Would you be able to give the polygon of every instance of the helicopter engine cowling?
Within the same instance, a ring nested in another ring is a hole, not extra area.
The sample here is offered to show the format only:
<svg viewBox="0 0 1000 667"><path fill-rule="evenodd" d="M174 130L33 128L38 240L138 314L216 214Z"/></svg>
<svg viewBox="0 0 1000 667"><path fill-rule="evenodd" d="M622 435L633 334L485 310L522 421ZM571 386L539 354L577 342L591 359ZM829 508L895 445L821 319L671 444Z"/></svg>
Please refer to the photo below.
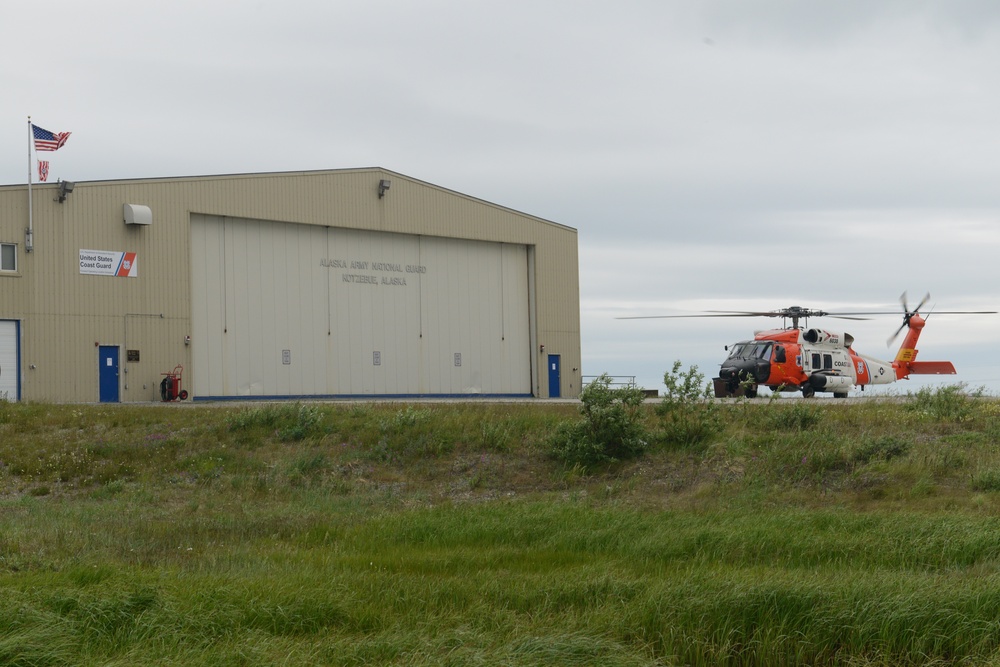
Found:
<svg viewBox="0 0 1000 667"><path fill-rule="evenodd" d="M850 334L846 333L836 333L818 329L808 329L802 333L802 339L809 343L830 345L836 347L850 348L854 341L854 337Z"/></svg>
<svg viewBox="0 0 1000 667"><path fill-rule="evenodd" d="M842 392L851 389L854 385L854 379L848 376L828 374L821 372L811 374L809 378L809 383L815 391L838 392Z"/></svg>

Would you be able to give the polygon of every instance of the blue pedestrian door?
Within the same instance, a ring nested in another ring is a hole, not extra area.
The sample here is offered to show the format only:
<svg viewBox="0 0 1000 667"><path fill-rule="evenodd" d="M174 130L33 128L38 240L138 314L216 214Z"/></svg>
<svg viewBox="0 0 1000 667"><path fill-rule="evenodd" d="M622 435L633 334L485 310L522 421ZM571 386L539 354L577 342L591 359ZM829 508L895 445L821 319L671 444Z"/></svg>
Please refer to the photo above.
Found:
<svg viewBox="0 0 1000 667"><path fill-rule="evenodd" d="M548 372L549 394L549 398L561 398L561 383L560 360L560 355L549 354L548 357Z"/></svg>
<svg viewBox="0 0 1000 667"><path fill-rule="evenodd" d="M99 346L99 402L120 402L119 387L119 348L115 346Z"/></svg>

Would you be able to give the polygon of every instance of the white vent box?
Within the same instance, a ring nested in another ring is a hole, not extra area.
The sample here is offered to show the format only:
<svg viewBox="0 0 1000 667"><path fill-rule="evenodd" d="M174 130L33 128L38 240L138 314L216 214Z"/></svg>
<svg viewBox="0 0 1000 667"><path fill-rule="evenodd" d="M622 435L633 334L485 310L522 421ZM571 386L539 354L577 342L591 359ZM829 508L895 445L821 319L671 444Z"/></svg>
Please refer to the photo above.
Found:
<svg viewBox="0 0 1000 667"><path fill-rule="evenodd" d="M124 221L126 225L151 225L152 221L152 213L150 208L144 205L128 204L124 204Z"/></svg>

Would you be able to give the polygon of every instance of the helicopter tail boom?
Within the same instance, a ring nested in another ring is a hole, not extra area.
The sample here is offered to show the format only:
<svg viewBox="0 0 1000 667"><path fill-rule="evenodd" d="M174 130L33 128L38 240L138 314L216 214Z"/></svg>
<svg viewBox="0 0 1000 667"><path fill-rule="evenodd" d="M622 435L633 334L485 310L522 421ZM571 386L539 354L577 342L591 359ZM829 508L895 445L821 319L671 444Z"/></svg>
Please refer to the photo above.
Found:
<svg viewBox="0 0 1000 667"><path fill-rule="evenodd" d="M925 324L925 320L915 313L913 314L908 314L904 321L904 325L908 330L903 342L899 349L894 361L902 365L906 365L914 362L918 351L916 347L921 332Z"/></svg>
<svg viewBox="0 0 1000 667"><path fill-rule="evenodd" d="M914 312L907 314L904 323L908 328L907 334L893 362L897 378L902 379L914 374L936 375L953 374L958 373L951 361L916 361L918 351L916 347L921 331L925 324L925 320Z"/></svg>

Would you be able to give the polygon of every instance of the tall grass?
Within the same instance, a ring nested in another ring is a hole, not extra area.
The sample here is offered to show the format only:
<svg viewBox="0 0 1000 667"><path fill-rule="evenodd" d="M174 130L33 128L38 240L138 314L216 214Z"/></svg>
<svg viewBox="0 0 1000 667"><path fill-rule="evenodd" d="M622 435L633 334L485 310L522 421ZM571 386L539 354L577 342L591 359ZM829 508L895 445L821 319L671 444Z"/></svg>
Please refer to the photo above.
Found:
<svg viewBox="0 0 1000 667"><path fill-rule="evenodd" d="M521 405L281 404L223 408L0 405L0 665L187 664L611 665L990 664L1000 647L1000 454L994 448L999 412L996 401L976 398L949 416L890 402L851 404L790 401L722 406L714 436L700 448L676 448L666 437L639 458L589 470L569 469L549 456L545 438L561 423L579 418L575 406ZM645 426L653 432L665 421L650 409Z"/></svg>
<svg viewBox="0 0 1000 667"><path fill-rule="evenodd" d="M0 574L0 618L10 619L4 632L34 664L99 663L128 656L163 662L234 660L248 646L265 662L286 651L307 664L352 664L362 656L387 663L436 664L447 647L457 651L455 664L498 661L504 664L671 664L814 664L839 662L850 656L887 665L989 659L1000 638L1000 582L994 570L1000 550L997 520L861 516L842 511L781 510L762 521L755 510L705 514L640 512L576 502L507 501L499 504L408 510L373 517L364 512L316 513L288 527L262 517L207 528L192 518L169 529L175 539L163 541L162 525L135 534L132 544L159 543L146 565L111 543L116 521L94 522L88 528L106 536L83 563L60 559L57 566L29 568Z"/></svg>

